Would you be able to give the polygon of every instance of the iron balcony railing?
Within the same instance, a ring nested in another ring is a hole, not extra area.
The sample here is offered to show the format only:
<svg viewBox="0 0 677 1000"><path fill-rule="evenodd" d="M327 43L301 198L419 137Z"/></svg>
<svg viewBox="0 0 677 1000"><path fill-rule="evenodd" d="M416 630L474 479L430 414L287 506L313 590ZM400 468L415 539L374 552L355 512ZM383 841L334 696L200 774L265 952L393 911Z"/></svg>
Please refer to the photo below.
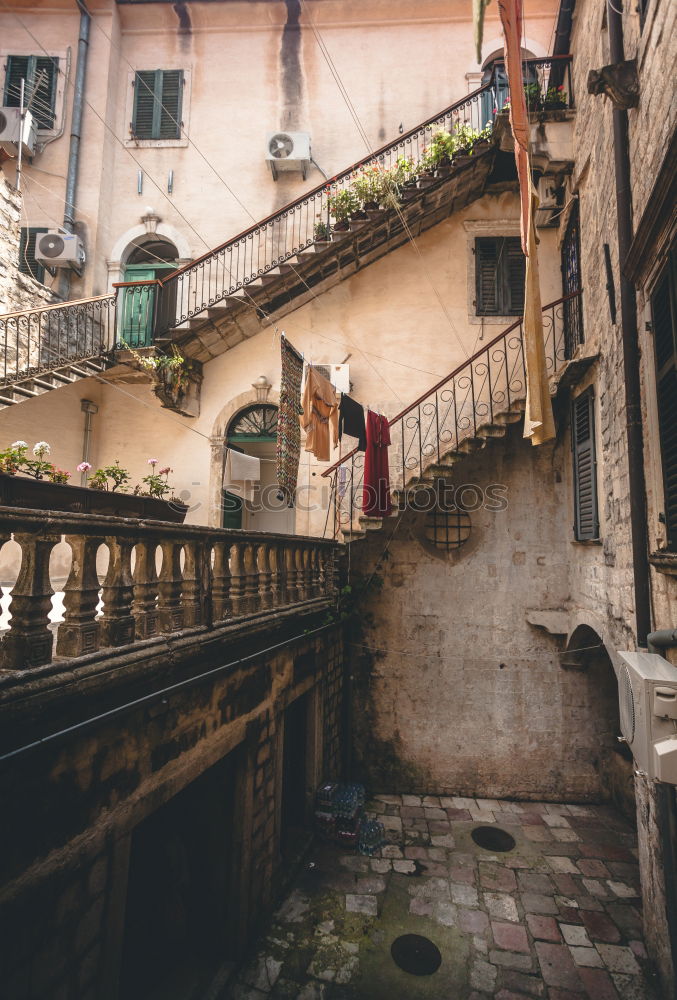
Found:
<svg viewBox="0 0 677 1000"><path fill-rule="evenodd" d="M332 228L331 199L348 190L358 173L372 166L389 171L403 157L419 168L435 131L452 131L456 125L468 125L475 133L493 125L509 94L503 63L496 63L489 80L478 89L320 185L217 248L161 279L118 283L114 294L30 310L0 317L0 382L10 382L73 361L103 354L125 344L136 348L152 346L155 339L240 291L317 241L317 224ZM574 108L570 55L527 60L523 67L528 106L533 111Z"/></svg>
<svg viewBox="0 0 677 1000"><path fill-rule="evenodd" d="M400 505L406 504L406 491L430 484L435 477L449 473L454 461L491 437L503 435L506 425L519 419L526 399L526 377L522 318L520 318L410 405L389 421L391 442L389 452L390 488ZM331 478L335 538L339 531L358 529L363 503L364 475L364 453L354 449L324 472L322 476ZM555 375L567 363L569 335L567 324L577 312L582 293L578 290L543 307L543 321L546 367L549 375Z"/></svg>

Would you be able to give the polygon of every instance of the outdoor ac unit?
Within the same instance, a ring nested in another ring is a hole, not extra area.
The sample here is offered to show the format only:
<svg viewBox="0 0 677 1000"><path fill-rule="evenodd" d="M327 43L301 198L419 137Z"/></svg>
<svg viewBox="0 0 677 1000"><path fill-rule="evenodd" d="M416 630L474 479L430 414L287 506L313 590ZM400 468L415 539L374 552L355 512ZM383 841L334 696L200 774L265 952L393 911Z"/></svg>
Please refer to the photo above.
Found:
<svg viewBox="0 0 677 1000"><path fill-rule="evenodd" d="M268 134L266 149L266 160L270 167L273 179L277 180L279 173L287 171L302 171L304 181L306 179L311 157L309 133L301 132L276 132Z"/></svg>
<svg viewBox="0 0 677 1000"><path fill-rule="evenodd" d="M632 752L638 769L646 774L650 779L677 785L677 668L660 655L643 652L623 652L619 654L623 660L618 676L620 715L622 736Z"/></svg>
<svg viewBox="0 0 677 1000"><path fill-rule="evenodd" d="M537 189L539 204L536 213L535 225L539 228L557 225L556 219L552 218L558 210L557 193L557 182L554 176L541 176L538 178Z"/></svg>
<svg viewBox="0 0 677 1000"><path fill-rule="evenodd" d="M49 230L48 232L38 236L35 249L35 257L38 262L49 267L69 267L77 271L81 270L85 262L85 250L81 239L76 234L60 230Z"/></svg>
<svg viewBox="0 0 677 1000"><path fill-rule="evenodd" d="M330 381L337 391L344 393L349 393L351 387L349 375L350 366L347 364L319 364L313 366L317 371Z"/></svg>
<svg viewBox="0 0 677 1000"><path fill-rule="evenodd" d="M20 137L22 142L22 153L26 156L32 156L35 152L37 137L37 130L34 118L30 111L24 111L24 120L22 124L20 108L2 107L0 111L0 146L11 156L16 156L18 152Z"/></svg>

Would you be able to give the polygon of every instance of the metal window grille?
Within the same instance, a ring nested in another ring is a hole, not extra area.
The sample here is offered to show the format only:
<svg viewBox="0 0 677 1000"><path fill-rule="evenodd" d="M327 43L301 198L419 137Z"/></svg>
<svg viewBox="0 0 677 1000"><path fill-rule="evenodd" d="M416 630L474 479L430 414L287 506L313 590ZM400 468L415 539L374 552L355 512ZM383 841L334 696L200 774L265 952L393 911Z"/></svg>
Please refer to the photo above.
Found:
<svg viewBox="0 0 677 1000"><path fill-rule="evenodd" d="M471 521L467 512L456 509L447 511L435 507L425 515L424 536L426 540L440 549L448 551L460 548L469 538L471 530Z"/></svg>

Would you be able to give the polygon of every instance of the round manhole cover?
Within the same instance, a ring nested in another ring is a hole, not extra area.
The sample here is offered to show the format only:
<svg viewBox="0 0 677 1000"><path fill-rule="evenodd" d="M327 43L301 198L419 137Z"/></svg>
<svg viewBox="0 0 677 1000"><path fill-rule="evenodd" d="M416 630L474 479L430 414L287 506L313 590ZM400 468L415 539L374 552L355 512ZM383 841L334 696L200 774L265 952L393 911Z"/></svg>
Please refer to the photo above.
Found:
<svg viewBox="0 0 677 1000"><path fill-rule="evenodd" d="M440 966L442 959L440 951L432 941L425 937L413 934L409 934L398 937L391 946L391 955L396 964L404 971L413 975L421 976L434 974Z"/></svg>
<svg viewBox="0 0 677 1000"><path fill-rule="evenodd" d="M498 827L482 826L474 829L471 834L473 841L480 847L488 851L495 852L507 852L513 849L516 844L515 839L506 831Z"/></svg>

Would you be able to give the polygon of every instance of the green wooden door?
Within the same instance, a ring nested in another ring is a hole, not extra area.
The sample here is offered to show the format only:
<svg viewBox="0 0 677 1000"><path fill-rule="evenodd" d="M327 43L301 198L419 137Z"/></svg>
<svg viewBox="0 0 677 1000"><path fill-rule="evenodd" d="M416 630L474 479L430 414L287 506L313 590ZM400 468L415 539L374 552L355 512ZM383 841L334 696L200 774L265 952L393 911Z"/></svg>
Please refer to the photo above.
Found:
<svg viewBox="0 0 677 1000"><path fill-rule="evenodd" d="M122 312L121 340L133 348L152 346L153 323L156 288L151 285L139 285L135 287L124 289L124 298ZM143 263L125 266L124 280L137 282L152 281L175 270L175 264L161 264L155 265Z"/></svg>
<svg viewBox="0 0 677 1000"><path fill-rule="evenodd" d="M222 527L230 529L241 529L243 517L243 505L242 498L224 489L222 492Z"/></svg>

